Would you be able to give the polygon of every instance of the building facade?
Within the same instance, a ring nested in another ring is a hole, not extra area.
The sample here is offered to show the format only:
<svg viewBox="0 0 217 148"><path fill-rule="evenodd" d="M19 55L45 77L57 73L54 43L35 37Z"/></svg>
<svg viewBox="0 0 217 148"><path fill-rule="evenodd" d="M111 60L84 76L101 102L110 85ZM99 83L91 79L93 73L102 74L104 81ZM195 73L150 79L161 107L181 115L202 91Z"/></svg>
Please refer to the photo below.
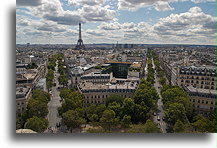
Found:
<svg viewBox="0 0 217 148"><path fill-rule="evenodd" d="M205 89L195 88L191 86L187 86L189 87L184 87L185 90L190 98L191 101L195 110L199 113L205 116L208 116L210 112L215 110L216 108L216 91L214 90L209 90Z"/></svg>
<svg viewBox="0 0 217 148"><path fill-rule="evenodd" d="M31 88L29 87L17 87L16 90L16 117L20 117L22 113L26 110L29 98L30 98L31 94Z"/></svg>
<svg viewBox="0 0 217 148"><path fill-rule="evenodd" d="M187 66L181 66L179 70L177 80L177 84L180 86L192 86L196 88L205 89L207 89L216 90L216 79L215 67L211 67L209 66L205 67Z"/></svg>
<svg viewBox="0 0 217 148"><path fill-rule="evenodd" d="M85 106L89 106L91 104L95 104L97 105L105 103L106 99L111 96L113 95L117 95L121 96L125 98L131 98L136 90L139 84L139 78L129 79L124 79L116 78L112 76L112 73L108 74L90 73L92 74L85 75L81 77L81 81L78 86L78 91L84 95L84 100Z"/></svg>

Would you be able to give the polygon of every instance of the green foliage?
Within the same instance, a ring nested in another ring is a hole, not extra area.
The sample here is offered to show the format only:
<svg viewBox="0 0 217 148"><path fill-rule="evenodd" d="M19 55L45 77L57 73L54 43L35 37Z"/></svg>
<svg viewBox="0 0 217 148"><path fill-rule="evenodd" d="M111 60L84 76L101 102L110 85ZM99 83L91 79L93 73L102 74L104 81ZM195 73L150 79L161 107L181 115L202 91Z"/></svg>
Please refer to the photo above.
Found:
<svg viewBox="0 0 217 148"><path fill-rule="evenodd" d="M193 122L192 125L195 130L195 131L200 132L204 132L215 133L216 131L216 124L215 119L213 120L209 120L209 118L206 118L201 116L197 116L193 119L195 120L194 124Z"/></svg>
<svg viewBox="0 0 217 148"><path fill-rule="evenodd" d="M100 123L104 130L105 129L106 131L110 131L112 127L114 127L118 124L119 120L119 118L115 118L115 112L112 110L108 109L104 111L102 117L100 119Z"/></svg>
<svg viewBox="0 0 217 148"><path fill-rule="evenodd" d="M178 121L176 120L179 120L185 123L187 119L186 118L186 112L184 107L183 104L177 103L172 103L172 105L171 103L167 109L166 109L165 113L165 117L167 122L173 125Z"/></svg>
<svg viewBox="0 0 217 148"><path fill-rule="evenodd" d="M64 97L64 102L62 103L62 107L59 108L59 114L61 115L65 112L69 110L76 110L78 108L82 108L83 106L83 98L84 96L78 92L76 91L74 91L67 95L69 97L65 98Z"/></svg>
<svg viewBox="0 0 217 148"><path fill-rule="evenodd" d="M110 109L114 111L116 115L116 117L119 116L121 116L123 108L122 107L119 103L115 102L112 102L111 104L110 102L107 108L108 109Z"/></svg>
<svg viewBox="0 0 217 148"><path fill-rule="evenodd" d="M155 89L151 84L150 82L144 81L142 82L144 83L140 83L140 85L136 92L135 93L133 98L135 102L135 103L140 104L142 102L144 102L148 107L153 108L155 107L155 100L158 100L159 97L156 90Z"/></svg>
<svg viewBox="0 0 217 148"><path fill-rule="evenodd" d="M75 128L79 128L81 125L82 124L86 123L85 119L84 119L80 117L78 112L73 110L68 110L67 112L63 113L63 119L66 126L71 129Z"/></svg>
<svg viewBox="0 0 217 148"><path fill-rule="evenodd" d="M32 94L32 98L36 100L39 100L41 102L48 103L50 100L50 95L46 92L39 89L35 89L37 90L33 90Z"/></svg>
<svg viewBox="0 0 217 148"><path fill-rule="evenodd" d="M62 99L66 99L71 97L71 93L72 91L66 88L62 88L60 91L60 95L59 95Z"/></svg>
<svg viewBox="0 0 217 148"><path fill-rule="evenodd" d="M43 102L39 100L34 99L30 99L28 104L27 106L28 116L30 117L35 116L40 117L42 118L47 116L48 112L48 110L47 103Z"/></svg>
<svg viewBox="0 0 217 148"><path fill-rule="evenodd" d="M123 104L123 115L126 115L133 116L134 112L135 104L133 99L129 98L125 98Z"/></svg>
<svg viewBox="0 0 217 148"><path fill-rule="evenodd" d="M132 124L127 132L128 133L145 133L144 128L144 124L134 124L133 126Z"/></svg>
<svg viewBox="0 0 217 148"><path fill-rule="evenodd" d="M22 128L22 124L21 119L16 119L16 129L21 129Z"/></svg>
<svg viewBox="0 0 217 148"><path fill-rule="evenodd" d="M155 123L154 124L151 120L147 120L145 124L143 124L131 125L131 128L126 132L131 133L158 133L162 132L160 130Z"/></svg>
<svg viewBox="0 0 217 148"><path fill-rule="evenodd" d="M95 66L95 69L101 69L102 67L98 65L99 66Z"/></svg>
<svg viewBox="0 0 217 148"><path fill-rule="evenodd" d="M43 118L39 118L35 116L32 116L34 117L28 119L24 126L25 129L30 129L36 132L41 133L45 131L48 126L48 120Z"/></svg>
<svg viewBox="0 0 217 148"><path fill-rule="evenodd" d="M33 62L33 63L27 65L26 68L27 69L36 69L38 67L36 63Z"/></svg>
<svg viewBox="0 0 217 148"><path fill-rule="evenodd" d="M122 105L123 103L124 98L122 96L116 95L112 95L106 99L106 106L108 106L108 104L115 102L116 102Z"/></svg>
<svg viewBox="0 0 217 148"><path fill-rule="evenodd" d="M52 86L52 82L54 78L54 71L52 69L48 69L48 72L46 76L46 84L48 89L50 89Z"/></svg>
<svg viewBox="0 0 217 148"><path fill-rule="evenodd" d="M58 78L59 83L64 86L67 86L68 80L67 76L65 75L60 75Z"/></svg>
<svg viewBox="0 0 217 148"><path fill-rule="evenodd" d="M159 79L159 83L162 85L165 85L166 83L166 78L162 77Z"/></svg>
<svg viewBox="0 0 217 148"><path fill-rule="evenodd" d="M135 123L143 123L149 118L148 113L149 112L148 107L144 104L146 103L142 102L139 104L135 104L134 111L132 118L132 122Z"/></svg>
<svg viewBox="0 0 217 148"><path fill-rule="evenodd" d="M124 115L123 119L121 121L121 126L125 128L128 128L130 125L131 123L132 125L131 120L131 116Z"/></svg>
<svg viewBox="0 0 217 148"><path fill-rule="evenodd" d="M174 126L173 129L175 133L184 133L185 131L185 126L181 120L177 120L177 121Z"/></svg>
<svg viewBox="0 0 217 148"><path fill-rule="evenodd" d="M160 130L155 123L148 119L145 124L144 128L144 132L147 133L160 133L161 131Z"/></svg>

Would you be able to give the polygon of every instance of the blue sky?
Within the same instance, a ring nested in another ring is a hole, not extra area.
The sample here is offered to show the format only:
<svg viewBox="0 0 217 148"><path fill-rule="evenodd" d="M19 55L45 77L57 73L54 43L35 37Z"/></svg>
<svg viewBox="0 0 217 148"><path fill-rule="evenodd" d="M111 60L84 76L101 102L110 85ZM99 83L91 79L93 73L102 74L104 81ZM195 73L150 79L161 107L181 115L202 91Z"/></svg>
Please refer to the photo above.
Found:
<svg viewBox="0 0 217 148"><path fill-rule="evenodd" d="M120 43L130 43L159 44L209 44L215 44L216 28L215 24L216 20L215 6L216 6L215 0L27 0L17 0L16 19L17 23L16 30L17 31L16 38L17 43L24 44L28 42L33 43L40 43L44 44L48 43L53 44L75 44L78 37L78 23L82 22L82 36L85 43L116 43L117 41Z"/></svg>

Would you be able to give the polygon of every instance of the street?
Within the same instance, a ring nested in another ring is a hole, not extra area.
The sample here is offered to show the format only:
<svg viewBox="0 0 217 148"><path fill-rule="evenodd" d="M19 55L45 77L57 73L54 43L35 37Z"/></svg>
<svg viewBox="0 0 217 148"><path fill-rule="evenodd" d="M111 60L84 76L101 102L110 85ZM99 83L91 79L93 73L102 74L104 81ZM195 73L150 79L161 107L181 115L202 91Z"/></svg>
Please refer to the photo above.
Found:
<svg viewBox="0 0 217 148"><path fill-rule="evenodd" d="M154 86L159 96L158 103L157 101L158 110L156 116L154 116L154 121L162 131L164 133L166 133L167 125L165 121L163 121L164 113L162 98L161 94L160 93L161 85L159 83L159 78L157 76L156 69L155 71L155 66L153 61L153 57L152 59L152 62L154 70L154 74L155 80Z"/></svg>
<svg viewBox="0 0 217 148"><path fill-rule="evenodd" d="M61 119L62 119L58 114L58 107L62 106L61 105L60 99L61 101L61 99L59 95L60 93L59 89L56 89L59 87L58 78L59 75L58 70L58 64L55 68L54 75L54 83L56 83L56 86L52 86L51 100L50 101L48 104L48 110L49 112L47 117L49 122L49 124L48 129L44 132L47 133L57 133L58 131L57 125L60 123L61 123Z"/></svg>

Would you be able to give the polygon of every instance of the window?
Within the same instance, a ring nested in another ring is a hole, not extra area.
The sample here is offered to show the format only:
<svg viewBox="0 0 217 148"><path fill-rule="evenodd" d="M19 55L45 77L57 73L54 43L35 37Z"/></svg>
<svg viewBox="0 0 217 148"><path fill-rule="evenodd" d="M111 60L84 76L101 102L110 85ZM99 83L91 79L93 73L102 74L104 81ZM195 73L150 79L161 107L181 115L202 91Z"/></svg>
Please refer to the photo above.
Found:
<svg viewBox="0 0 217 148"><path fill-rule="evenodd" d="M212 104L213 104L212 100L211 103Z"/></svg>
<svg viewBox="0 0 217 148"><path fill-rule="evenodd" d="M202 103L204 103L204 100L202 100Z"/></svg>
<svg viewBox="0 0 217 148"><path fill-rule="evenodd" d="M200 100L198 100L198 103L200 103Z"/></svg>
<svg viewBox="0 0 217 148"><path fill-rule="evenodd" d="M208 101L206 101L206 104L208 104Z"/></svg>

